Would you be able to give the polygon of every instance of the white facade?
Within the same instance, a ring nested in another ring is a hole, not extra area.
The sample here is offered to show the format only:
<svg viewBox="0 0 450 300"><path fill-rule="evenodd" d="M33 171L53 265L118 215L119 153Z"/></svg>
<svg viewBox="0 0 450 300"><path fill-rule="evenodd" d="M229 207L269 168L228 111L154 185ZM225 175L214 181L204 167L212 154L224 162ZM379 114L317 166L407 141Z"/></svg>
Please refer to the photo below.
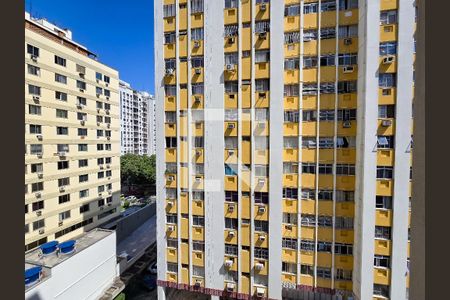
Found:
<svg viewBox="0 0 450 300"><path fill-rule="evenodd" d="M150 116L155 114L149 113L154 97L146 92L142 92L135 90L127 83L123 81L120 81L120 100L121 136L121 155L129 153L141 155L150 155L154 153L155 146L153 145L155 138L151 139L150 138L151 127L155 128L154 123L150 121Z"/></svg>

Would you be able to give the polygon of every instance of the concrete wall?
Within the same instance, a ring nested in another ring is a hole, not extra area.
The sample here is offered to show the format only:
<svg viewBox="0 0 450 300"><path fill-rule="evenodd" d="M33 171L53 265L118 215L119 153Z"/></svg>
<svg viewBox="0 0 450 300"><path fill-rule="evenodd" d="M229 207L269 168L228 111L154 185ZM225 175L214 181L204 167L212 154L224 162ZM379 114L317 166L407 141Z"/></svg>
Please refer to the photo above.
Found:
<svg viewBox="0 0 450 300"><path fill-rule="evenodd" d="M122 219L117 223L116 228L117 244L118 244L131 234L134 231L145 222L153 216L155 215L156 211L156 203L148 205L136 212Z"/></svg>

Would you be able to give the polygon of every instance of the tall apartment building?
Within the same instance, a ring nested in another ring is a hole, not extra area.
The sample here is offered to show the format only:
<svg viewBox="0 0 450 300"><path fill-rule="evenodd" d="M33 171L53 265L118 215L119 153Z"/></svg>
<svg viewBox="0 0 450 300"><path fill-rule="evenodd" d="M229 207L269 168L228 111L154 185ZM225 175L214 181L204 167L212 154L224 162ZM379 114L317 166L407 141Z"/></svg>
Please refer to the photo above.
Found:
<svg viewBox="0 0 450 300"><path fill-rule="evenodd" d="M216 299L221 296L248 300L250 296L273 299L407 299L409 243L408 242L412 121L415 9L413 0L345 0L333 1L289 0L165 0L155 2L157 151L157 172L165 175L157 177L158 253L158 299L171 298L171 292L199 292Z"/></svg>
<svg viewBox="0 0 450 300"><path fill-rule="evenodd" d="M156 100L154 96L152 95L148 95L149 99L148 103L148 113L149 117L148 124L149 124L148 129L148 155L152 155L156 154Z"/></svg>
<svg viewBox="0 0 450 300"><path fill-rule="evenodd" d="M120 106L121 128L121 155L129 153L141 155L150 155L150 152L153 147L151 147L152 140L149 139L150 127L150 116L152 115L149 110L151 102L154 102L154 97L148 93L135 90L127 83L121 80L119 83L120 91Z"/></svg>
<svg viewBox="0 0 450 300"><path fill-rule="evenodd" d="M25 158L25 250L31 249L48 241L56 239L62 241L69 239L108 221L119 214L120 196L119 89L118 72L111 68L97 61L94 54L73 40L71 31L57 27L43 19L35 19L26 12L25 17Z"/></svg>

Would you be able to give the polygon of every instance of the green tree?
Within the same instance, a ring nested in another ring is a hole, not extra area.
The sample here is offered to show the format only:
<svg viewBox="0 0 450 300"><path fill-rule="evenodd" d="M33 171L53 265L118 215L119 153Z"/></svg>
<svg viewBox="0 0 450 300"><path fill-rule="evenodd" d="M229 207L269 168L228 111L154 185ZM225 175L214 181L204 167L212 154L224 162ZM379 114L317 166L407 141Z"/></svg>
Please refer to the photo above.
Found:
<svg viewBox="0 0 450 300"><path fill-rule="evenodd" d="M149 184L154 185L156 177L156 162L155 155L150 156L130 154L126 154L121 157L121 181L126 184Z"/></svg>

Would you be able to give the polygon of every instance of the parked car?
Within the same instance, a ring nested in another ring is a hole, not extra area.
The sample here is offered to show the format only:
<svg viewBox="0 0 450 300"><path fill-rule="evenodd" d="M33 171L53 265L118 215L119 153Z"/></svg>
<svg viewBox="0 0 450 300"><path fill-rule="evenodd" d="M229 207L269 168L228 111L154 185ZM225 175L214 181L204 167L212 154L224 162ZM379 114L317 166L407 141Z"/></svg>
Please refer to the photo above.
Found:
<svg viewBox="0 0 450 300"><path fill-rule="evenodd" d="M151 264L150 265L147 269L151 274L157 274L157 263L156 261Z"/></svg>
<svg viewBox="0 0 450 300"><path fill-rule="evenodd" d="M152 275L144 275L144 278L143 276L142 281L145 287L150 291L154 290L155 289L157 285L156 276Z"/></svg>

